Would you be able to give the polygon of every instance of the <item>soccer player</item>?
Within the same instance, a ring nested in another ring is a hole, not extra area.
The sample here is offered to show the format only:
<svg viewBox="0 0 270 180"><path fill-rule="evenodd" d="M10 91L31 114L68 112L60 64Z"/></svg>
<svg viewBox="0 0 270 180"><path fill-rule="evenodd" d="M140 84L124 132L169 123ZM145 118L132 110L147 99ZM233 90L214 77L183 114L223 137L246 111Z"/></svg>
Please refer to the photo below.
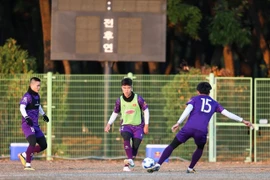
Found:
<svg viewBox="0 0 270 180"><path fill-rule="evenodd" d="M186 172L189 173L195 173L194 167L201 157L203 152L204 147L207 141L208 127L209 122L213 114L216 112L220 113L227 117L236 121L244 123L248 127L254 128L251 122L247 121L240 117L230 112L225 109L216 101L209 96L210 90L212 89L211 85L207 82L202 82L197 85L197 91L198 95L193 97L187 102L187 106L182 114L176 124L171 127L172 131L174 132L178 129L180 125L186 118L189 115L188 119L186 123L182 128L176 135L172 142L165 148L158 162L152 167L147 170L147 172L151 173L159 170L163 162L170 156L174 149L183 143L185 143L189 138L193 138L197 147L192 156L191 162Z"/></svg>
<svg viewBox="0 0 270 180"><path fill-rule="evenodd" d="M38 93L40 89L41 81L40 79L36 77L32 77L30 80L30 84L28 90L23 96L20 102L20 111L22 115L22 125L21 125L23 133L24 133L25 137L29 143L29 145L26 151L27 152L19 153L18 156L19 158L24 167L24 170L33 170L35 169L31 167L31 160L34 153L38 153L46 149L47 147L47 143L44 135L38 124L39 114L43 115L43 120L48 123L49 119L44 112L40 104L40 97ZM36 143L38 144L36 147Z"/></svg>
<svg viewBox="0 0 270 180"><path fill-rule="evenodd" d="M149 124L149 113L148 106L144 99L139 95L133 92L132 85L132 80L129 78L124 78L121 82L123 94L116 101L114 109L107 124L104 129L105 132L109 132L111 124L115 121L119 113L121 113L121 120L122 118L120 132L123 139L123 144L127 159L124 160L125 165L124 166L123 171L131 171L130 167L131 168L135 166L133 159L134 160L138 152L139 147L144 136L144 134L148 134L149 130L148 128ZM132 139L132 145L130 144Z"/></svg>

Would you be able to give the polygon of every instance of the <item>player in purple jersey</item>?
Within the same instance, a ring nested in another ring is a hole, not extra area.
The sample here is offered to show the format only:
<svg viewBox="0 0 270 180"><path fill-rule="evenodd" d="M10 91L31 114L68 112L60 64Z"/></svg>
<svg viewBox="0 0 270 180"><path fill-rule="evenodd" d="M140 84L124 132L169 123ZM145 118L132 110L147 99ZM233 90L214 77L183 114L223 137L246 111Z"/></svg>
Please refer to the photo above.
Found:
<svg viewBox="0 0 270 180"><path fill-rule="evenodd" d="M172 126L172 131L174 132L178 129L180 125L186 118L189 115L188 119L186 123L183 127L177 134L171 143L166 147L159 160L155 165L147 170L147 172L151 173L159 170L163 162L170 156L174 149L178 147L181 144L186 142L189 138L193 138L197 147L192 156L191 162L187 170L187 173L195 173L194 167L201 157L203 152L203 150L207 140L208 126L210 120L213 114L216 112L220 113L227 117L236 121L244 123L248 127L254 128L251 122L247 121L240 117L230 112L225 109L216 101L209 96L210 90L212 89L211 85L207 82L202 82L197 85L197 89L198 95L192 98L187 102L187 106L182 114L176 124Z"/></svg>
<svg viewBox="0 0 270 180"><path fill-rule="evenodd" d="M123 138L124 149L126 153L127 159L124 160L125 165L122 171L131 171L130 167L134 167L135 165L133 160L136 156L138 152L139 147L143 138L144 134L148 134L149 116L149 112L147 103L145 102L143 98L132 91L132 80L129 78L124 78L121 82L123 94L116 101L114 109L107 124L104 129L105 132L109 132L111 124L115 121L119 113L121 114L121 127L120 131ZM130 144L132 139L132 145Z"/></svg>
<svg viewBox="0 0 270 180"><path fill-rule="evenodd" d="M18 156L19 158L24 167L25 170L34 170L31 166L31 160L34 153L38 153L46 149L47 147L47 143L44 135L38 124L39 114L43 115L43 120L48 123L49 119L44 112L40 104L40 97L38 93L40 89L41 80L40 79L36 77L32 77L30 80L30 84L28 90L23 96L20 102L20 111L22 115L22 130L25 136L25 137L29 143L29 145L26 151L27 152L19 153ZM36 147L36 143L38 144Z"/></svg>

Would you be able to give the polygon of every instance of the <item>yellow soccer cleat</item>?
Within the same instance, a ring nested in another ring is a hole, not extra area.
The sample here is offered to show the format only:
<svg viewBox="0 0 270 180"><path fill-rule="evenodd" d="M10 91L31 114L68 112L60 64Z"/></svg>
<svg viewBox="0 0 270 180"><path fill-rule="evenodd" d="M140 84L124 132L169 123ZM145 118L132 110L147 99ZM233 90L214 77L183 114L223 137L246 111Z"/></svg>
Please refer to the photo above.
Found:
<svg viewBox="0 0 270 180"><path fill-rule="evenodd" d="M24 170L36 170L30 166L25 166Z"/></svg>
<svg viewBox="0 0 270 180"><path fill-rule="evenodd" d="M23 166L25 167L26 163L26 160L20 152L18 155L18 157L20 160Z"/></svg>

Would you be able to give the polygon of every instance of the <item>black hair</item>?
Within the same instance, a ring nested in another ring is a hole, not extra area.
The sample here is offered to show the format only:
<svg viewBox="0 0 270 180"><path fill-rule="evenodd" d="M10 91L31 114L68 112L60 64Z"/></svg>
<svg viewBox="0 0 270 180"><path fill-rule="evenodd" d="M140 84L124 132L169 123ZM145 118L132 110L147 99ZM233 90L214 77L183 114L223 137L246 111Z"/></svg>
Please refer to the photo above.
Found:
<svg viewBox="0 0 270 180"><path fill-rule="evenodd" d="M200 93L201 94L209 94L211 89L212 89L211 85L207 82L201 82L197 85L197 89Z"/></svg>
<svg viewBox="0 0 270 180"><path fill-rule="evenodd" d="M40 82L42 81L37 77L31 77L30 82L30 84L32 80Z"/></svg>
<svg viewBox="0 0 270 180"><path fill-rule="evenodd" d="M123 80L122 78L121 85L124 86L125 85L132 86L132 79L128 78L124 78Z"/></svg>

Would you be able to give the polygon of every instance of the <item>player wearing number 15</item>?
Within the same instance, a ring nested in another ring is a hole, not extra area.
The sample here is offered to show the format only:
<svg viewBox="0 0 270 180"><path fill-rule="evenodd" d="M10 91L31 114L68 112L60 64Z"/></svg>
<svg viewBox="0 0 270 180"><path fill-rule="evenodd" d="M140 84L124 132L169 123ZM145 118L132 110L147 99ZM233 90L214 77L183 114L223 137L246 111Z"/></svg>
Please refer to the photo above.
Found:
<svg viewBox="0 0 270 180"><path fill-rule="evenodd" d="M180 144L185 143L188 139L193 138L197 147L192 156L191 162L187 170L187 173L195 173L194 167L201 157L203 152L204 147L207 141L208 127L209 122L213 114L216 112L220 113L227 117L236 121L244 123L247 126L253 128L253 124L236 115L230 112L225 109L216 101L209 96L210 90L212 89L211 85L207 82L202 82L197 85L197 91L198 95L193 97L187 102L187 106L182 114L176 124L172 126L172 131L174 132L178 129L180 125L186 118L189 115L188 119L186 123L182 128L176 135L172 142L167 146L159 160L153 167L147 169L148 172L151 173L159 170L163 162L170 156L174 149L178 147Z"/></svg>

